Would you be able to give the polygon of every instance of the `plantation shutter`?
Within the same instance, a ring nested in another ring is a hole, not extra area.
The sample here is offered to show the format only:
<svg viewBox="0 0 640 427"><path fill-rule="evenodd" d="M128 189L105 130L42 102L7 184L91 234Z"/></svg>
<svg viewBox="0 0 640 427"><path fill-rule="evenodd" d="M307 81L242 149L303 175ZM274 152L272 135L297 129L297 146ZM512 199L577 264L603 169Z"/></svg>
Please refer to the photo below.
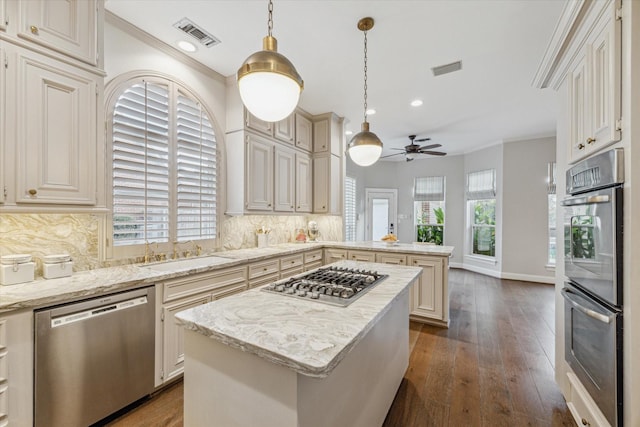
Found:
<svg viewBox="0 0 640 427"><path fill-rule="evenodd" d="M348 176L345 179L345 191L344 195L345 199L345 240L348 241L356 241L356 179Z"/></svg>
<svg viewBox="0 0 640 427"><path fill-rule="evenodd" d="M495 169L489 169L487 170L478 171L467 174L467 191L466 195L468 200L478 200L495 198L496 194L496 176Z"/></svg>
<svg viewBox="0 0 640 427"><path fill-rule="evenodd" d="M143 82L130 87L119 98L115 106L113 118L113 246L137 244L148 242L167 242L169 237L169 91L166 85Z"/></svg>
<svg viewBox="0 0 640 427"><path fill-rule="evenodd" d="M176 126L177 130L177 176L177 190L176 194L177 210L176 214L177 222L177 241L185 241L195 239L214 238L216 234L216 169L217 165L216 152L216 142L213 127L206 113L199 103L179 92L177 100Z"/></svg>
<svg viewBox="0 0 640 427"><path fill-rule="evenodd" d="M414 183L414 201L444 201L445 197L444 176L432 176L430 177L416 177Z"/></svg>

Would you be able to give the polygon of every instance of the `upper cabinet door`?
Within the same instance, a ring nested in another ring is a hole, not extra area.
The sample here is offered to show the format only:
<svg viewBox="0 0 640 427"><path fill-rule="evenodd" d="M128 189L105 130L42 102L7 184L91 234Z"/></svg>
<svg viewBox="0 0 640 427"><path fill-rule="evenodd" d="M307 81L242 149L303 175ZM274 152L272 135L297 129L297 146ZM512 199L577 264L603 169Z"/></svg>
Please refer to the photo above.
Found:
<svg viewBox="0 0 640 427"><path fill-rule="evenodd" d="M296 139L295 143L296 147L304 150L311 153L312 147L312 137L313 133L312 122L308 119L299 113L295 113L295 119Z"/></svg>
<svg viewBox="0 0 640 427"><path fill-rule="evenodd" d="M274 161L274 144L270 141L264 138L248 133L246 139L247 146L246 169L246 210L273 211Z"/></svg>
<svg viewBox="0 0 640 427"><path fill-rule="evenodd" d="M280 121L275 123L274 137L279 140L292 145L294 144L295 124L295 114L291 114L291 115L284 119Z"/></svg>
<svg viewBox="0 0 640 427"><path fill-rule="evenodd" d="M8 19L6 7L7 7L7 0L0 0L0 31L5 31L7 26L7 21Z"/></svg>
<svg viewBox="0 0 640 427"><path fill-rule="evenodd" d="M622 138L617 122L621 117L621 21L615 18L615 9L608 18L602 21L597 29L590 44L592 57L591 64L592 86L592 134L593 143L601 147L606 144L618 141Z"/></svg>
<svg viewBox="0 0 640 427"><path fill-rule="evenodd" d="M16 203L43 203L92 205L96 203L96 146L97 142L96 129L97 87L96 76L29 51L25 50L18 53L17 76L18 95L16 100L17 130L16 146L17 154L17 175Z"/></svg>
<svg viewBox="0 0 640 427"><path fill-rule="evenodd" d="M249 129L269 136L273 136L273 130L274 126L272 122L268 122L260 119L253 115L245 108L245 126Z"/></svg>
<svg viewBox="0 0 640 427"><path fill-rule="evenodd" d="M275 190L274 210L284 212L294 212L294 187L295 183L294 168L294 163L295 155L293 151L278 146L275 150L275 168L274 172L275 180Z"/></svg>
<svg viewBox="0 0 640 427"><path fill-rule="evenodd" d="M97 65L97 0L20 0L19 14L20 12L18 35L24 38L54 50L92 65Z"/></svg>
<svg viewBox="0 0 640 427"><path fill-rule="evenodd" d="M6 126L6 101L7 97L6 92L7 89L6 84L6 72L4 66L0 66L0 153L3 153L2 158L0 161L0 170L4 171L6 167L3 163L6 158L5 144L7 127ZM0 203L4 203L5 195L4 172L0 172ZM4 64L6 54L0 45L0 64Z"/></svg>
<svg viewBox="0 0 640 427"><path fill-rule="evenodd" d="M312 182L313 177L312 174L312 162L310 156L302 153L296 153L296 212L311 212L313 203L312 196L313 189Z"/></svg>

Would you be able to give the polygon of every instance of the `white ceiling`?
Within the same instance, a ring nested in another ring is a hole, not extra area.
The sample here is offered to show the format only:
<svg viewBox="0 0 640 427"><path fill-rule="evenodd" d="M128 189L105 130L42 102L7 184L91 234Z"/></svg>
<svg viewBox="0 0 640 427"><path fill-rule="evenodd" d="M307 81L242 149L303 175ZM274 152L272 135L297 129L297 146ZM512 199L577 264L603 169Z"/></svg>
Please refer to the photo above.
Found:
<svg viewBox="0 0 640 427"><path fill-rule="evenodd" d="M420 1L274 0L273 34L278 40L278 50L292 61L306 83L299 105L313 115L331 111L347 118L348 128L357 133L363 118L363 33L355 26L361 17L372 16L376 24L368 34L368 104L378 111L368 118L372 129L384 143L384 155L398 152L388 149L406 146L409 134L430 138L449 154L459 154L504 141L554 135L557 108L553 91L532 88L531 82L564 5L561 0L426 0ZM248 55L262 48L262 39L267 33L267 0L107 0L106 9L171 45L189 37L172 26L186 16L222 41L212 49L201 46L192 57L224 76L233 75ZM462 60L462 70L434 78L430 68ZM425 105L415 108L408 104L415 98L423 99ZM400 154L390 159L404 160Z"/></svg>

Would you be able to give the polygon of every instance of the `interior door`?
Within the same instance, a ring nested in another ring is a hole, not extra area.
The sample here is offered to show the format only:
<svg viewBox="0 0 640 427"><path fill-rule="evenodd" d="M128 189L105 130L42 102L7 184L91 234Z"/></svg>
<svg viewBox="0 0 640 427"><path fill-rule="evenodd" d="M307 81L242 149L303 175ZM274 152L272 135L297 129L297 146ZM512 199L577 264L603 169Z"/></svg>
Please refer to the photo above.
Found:
<svg viewBox="0 0 640 427"><path fill-rule="evenodd" d="M367 240L378 241L385 235L392 232L397 235L397 189L366 189L365 192L367 206L366 211L366 232Z"/></svg>

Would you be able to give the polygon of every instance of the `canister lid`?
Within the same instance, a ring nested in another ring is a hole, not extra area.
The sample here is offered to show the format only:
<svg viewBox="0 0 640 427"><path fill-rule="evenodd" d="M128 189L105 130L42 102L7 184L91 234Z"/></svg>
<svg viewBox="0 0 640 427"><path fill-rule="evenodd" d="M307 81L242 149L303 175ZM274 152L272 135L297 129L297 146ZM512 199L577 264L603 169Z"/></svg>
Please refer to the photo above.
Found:
<svg viewBox="0 0 640 427"><path fill-rule="evenodd" d="M20 264L29 262L32 260L32 256L29 254L12 254L8 255L0 256L0 263L5 265Z"/></svg>
<svg viewBox="0 0 640 427"><path fill-rule="evenodd" d="M47 264L52 264L59 263L68 262L72 259L71 258L69 254L53 254L55 255L51 255L43 256L42 258L43 262Z"/></svg>

